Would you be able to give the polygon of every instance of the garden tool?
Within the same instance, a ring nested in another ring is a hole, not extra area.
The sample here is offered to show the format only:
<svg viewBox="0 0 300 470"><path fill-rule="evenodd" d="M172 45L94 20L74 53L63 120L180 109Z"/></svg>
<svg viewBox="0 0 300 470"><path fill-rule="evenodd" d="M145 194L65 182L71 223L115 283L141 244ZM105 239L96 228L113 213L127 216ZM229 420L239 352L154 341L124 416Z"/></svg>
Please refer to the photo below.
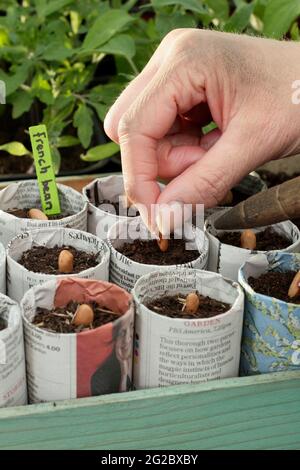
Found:
<svg viewBox="0 0 300 470"><path fill-rule="evenodd" d="M299 176L267 190L256 194L250 197L224 213L215 221L214 226L216 229L231 230L257 227L270 225L287 220L292 219L300 218L300 176Z"/></svg>

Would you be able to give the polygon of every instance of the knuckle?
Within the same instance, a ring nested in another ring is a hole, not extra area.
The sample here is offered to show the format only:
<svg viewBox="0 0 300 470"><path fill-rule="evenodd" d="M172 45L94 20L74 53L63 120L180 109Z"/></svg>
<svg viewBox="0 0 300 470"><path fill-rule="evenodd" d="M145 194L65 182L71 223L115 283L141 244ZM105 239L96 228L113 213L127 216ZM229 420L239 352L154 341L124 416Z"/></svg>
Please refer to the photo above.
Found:
<svg viewBox="0 0 300 470"><path fill-rule="evenodd" d="M182 31L182 33L176 37L174 39L170 45L169 49L169 53L170 61L178 66L179 63L181 67L185 67L193 63L196 57L201 58L203 54L205 54L207 41L205 32L195 29L187 29Z"/></svg>
<svg viewBox="0 0 300 470"><path fill-rule="evenodd" d="M171 48L171 52L174 54L180 54L187 51L188 50L192 48L190 47L192 43L195 38L196 32L192 30L184 30L181 34L174 38Z"/></svg>
<svg viewBox="0 0 300 470"><path fill-rule="evenodd" d="M118 124L118 135L119 139L121 139L128 136L130 134L131 130L131 125L132 121L128 113L125 113L121 118Z"/></svg>
<svg viewBox="0 0 300 470"><path fill-rule="evenodd" d="M196 186L201 200L202 199L208 200L210 206L216 205L221 202L228 190L228 186L224 180L224 175L220 174L217 171L209 173L210 172L206 172L206 174L201 174L196 181Z"/></svg>
<svg viewBox="0 0 300 470"><path fill-rule="evenodd" d="M177 28L167 33L163 40L163 42L170 42L175 40L180 36L186 31L186 28Z"/></svg>

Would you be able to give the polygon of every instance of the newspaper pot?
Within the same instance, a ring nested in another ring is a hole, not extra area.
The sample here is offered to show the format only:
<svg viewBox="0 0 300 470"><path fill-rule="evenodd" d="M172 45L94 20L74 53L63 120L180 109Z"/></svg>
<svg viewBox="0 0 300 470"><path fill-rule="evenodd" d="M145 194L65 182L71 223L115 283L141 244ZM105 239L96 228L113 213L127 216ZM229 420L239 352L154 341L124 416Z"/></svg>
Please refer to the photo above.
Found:
<svg viewBox="0 0 300 470"><path fill-rule="evenodd" d="M19 305L9 298L4 295L0 294L0 319L1 325L5 325L6 329L0 329L0 407L23 405L27 403L26 378L22 320Z"/></svg>
<svg viewBox="0 0 300 470"><path fill-rule="evenodd" d="M224 233L224 231L214 229L214 221L222 214L219 212L210 216L205 223L205 231L209 239L209 254L208 269L209 271L218 272L224 276L237 281L238 279L238 272L243 263L249 259L254 254L264 252L257 251L253 251L225 244L220 242L216 235ZM276 232L286 237L291 240L291 244L280 252L297 252L300 247L300 231L292 222L286 221L272 226ZM267 227L261 227L257 229L252 230L257 233L264 230ZM237 232L242 232L242 230L237 230ZM276 251L270 251L270 253L274 253Z"/></svg>
<svg viewBox="0 0 300 470"><path fill-rule="evenodd" d="M163 271L171 269L175 270L183 267L190 268L206 269L208 258L208 249L209 245L208 240L203 231L195 227L191 227L193 239L193 249L199 249L199 257L190 262L179 265L156 265L139 263L130 259L117 250L122 247L124 243L132 243L136 238L145 240L149 240L153 237L143 223L139 217L133 220L129 221L120 221L112 227L109 232L107 241L111 251L110 272L110 281L124 288L129 291L133 288L137 280L143 275L153 271L159 270Z"/></svg>
<svg viewBox="0 0 300 470"><path fill-rule="evenodd" d="M136 306L136 316L134 362L134 386L139 389L186 383L197 383L215 379L238 376L244 304L244 295L239 285L231 280L224 279L221 275L195 269L180 269L178 270L158 271L142 276L137 282L133 290L133 295ZM186 294L197 290L201 294L232 305L228 311L220 315L204 319L186 319L165 317L149 309L143 304L149 300L165 294Z"/></svg>
<svg viewBox="0 0 300 470"><path fill-rule="evenodd" d="M119 198L123 196L125 192L124 188L123 175L113 175L101 178L98 178L83 188L83 194L86 200L89 201L88 216L88 231L96 235L105 240L109 230L118 220L124 220L128 219L127 215L117 215L112 205L111 207L111 213L98 207L101 201L106 200L113 202L119 202Z"/></svg>
<svg viewBox="0 0 300 470"><path fill-rule="evenodd" d="M82 230L87 230L87 203L80 193L65 185L57 184L58 188L62 212L73 214L58 220L41 221L34 219L21 219L4 211L9 209L36 208L40 207L40 196L37 181L23 181L11 184L5 188L0 193L0 217L1 221L0 226L0 238L5 247L13 237L22 232L34 229L49 228L58 228L67 226L71 228Z"/></svg>
<svg viewBox="0 0 300 470"><path fill-rule="evenodd" d="M99 281L74 278L67 278L48 281L42 285L30 289L25 295L21 303L24 327L29 403L77 398L125 391L131 387L132 371L132 349L134 314L134 308L131 295L119 287L104 281ZM71 301L82 303L95 302L111 310L121 312L117 320L106 324L95 329L72 334L60 334L47 331L32 324L32 320L38 307L50 309L67 305Z"/></svg>
<svg viewBox="0 0 300 470"><path fill-rule="evenodd" d="M249 276L257 277L268 271L281 271L300 270L300 254L282 253L268 253L254 256L243 265L239 272L239 281L245 292L245 319L242 346L241 363L241 375L250 375L290 370L300 370L300 305L289 303L255 292L248 283Z"/></svg>
<svg viewBox="0 0 300 470"><path fill-rule="evenodd" d="M105 208L109 209L110 213L98 206L101 201L106 200L113 202L119 202L125 193L123 175L112 175L106 177L98 178L83 188L83 194L85 199L89 202L88 215L88 231L96 235L100 238L106 240L110 228L117 222L123 220L131 220L136 213L137 209L133 207L129 209L129 214L133 216L128 217L124 209L124 215L120 214L120 215L117 214L113 205L105 204ZM159 183L161 190L165 185Z"/></svg>
<svg viewBox="0 0 300 470"><path fill-rule="evenodd" d="M39 285L51 279L72 277L92 279L108 281L109 277L109 266L110 252L108 247L104 241L91 234L82 231L65 228L60 228L56 230L51 229L37 230L22 233L15 237L9 244L7 250L7 293L13 299L20 302L27 290L36 285ZM88 253L98 253L98 264L94 267L82 271L76 274L65 274L53 275L33 272L28 270L18 262L24 252L30 249L34 246L44 246L51 248L57 245L60 246L69 246Z"/></svg>
<svg viewBox="0 0 300 470"><path fill-rule="evenodd" d="M5 250L2 244L0 242L0 293L6 294L6 255Z"/></svg>

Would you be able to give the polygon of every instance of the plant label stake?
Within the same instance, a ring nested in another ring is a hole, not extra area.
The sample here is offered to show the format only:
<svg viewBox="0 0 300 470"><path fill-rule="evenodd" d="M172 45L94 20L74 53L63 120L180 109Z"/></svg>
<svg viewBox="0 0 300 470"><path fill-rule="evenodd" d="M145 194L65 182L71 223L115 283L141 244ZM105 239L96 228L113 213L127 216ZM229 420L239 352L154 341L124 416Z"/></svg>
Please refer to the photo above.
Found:
<svg viewBox="0 0 300 470"><path fill-rule="evenodd" d="M60 202L51 155L49 143L46 126L44 125L30 126L29 131L35 165L43 212L47 215L56 215L61 213Z"/></svg>

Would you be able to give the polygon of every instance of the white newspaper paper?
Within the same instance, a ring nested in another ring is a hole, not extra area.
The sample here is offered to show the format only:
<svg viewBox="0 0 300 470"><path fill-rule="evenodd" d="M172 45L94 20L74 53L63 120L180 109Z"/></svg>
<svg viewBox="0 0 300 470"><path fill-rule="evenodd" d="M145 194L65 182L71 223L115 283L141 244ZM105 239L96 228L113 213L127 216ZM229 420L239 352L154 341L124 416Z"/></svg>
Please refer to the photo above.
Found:
<svg viewBox="0 0 300 470"><path fill-rule="evenodd" d="M203 231L195 227L192 228L194 235L194 244L193 249L199 250L199 257L192 261L187 263L175 266L166 265L162 266L138 263L128 258L118 251L118 248L121 248L125 242L132 243L135 238L141 238L148 237L150 240L151 235L138 217L133 221L123 221L119 222L112 227L109 232L107 241L111 251L110 272L110 281L129 291L133 288L137 280L143 275L156 270L162 270L175 269L185 267L189 267L201 269L206 269L208 261L208 256L209 242ZM131 229L128 229L128 224L130 224ZM137 227L140 228L134 233Z"/></svg>
<svg viewBox="0 0 300 470"><path fill-rule="evenodd" d="M244 304L244 295L239 285L216 274L200 270L183 269L176 271L157 271L144 276L136 283L133 294L136 305L136 311L134 367L134 385L138 389L167 386L177 384L204 382L210 380L238 376ZM149 300L168 294L181 294L185 295L196 290L201 294L232 305L229 311L217 316L205 319L176 319L160 315L148 309L144 304Z"/></svg>
<svg viewBox="0 0 300 470"><path fill-rule="evenodd" d="M20 302L25 292L34 286L55 278L74 277L102 280L108 281L109 277L109 266L110 252L108 247L104 241L93 235L82 231L64 228L60 228L54 231L49 229L41 230L36 230L29 232L25 232L17 236L9 243L7 251L7 293L13 299ZM77 274L59 275L52 275L32 272L28 270L18 262L24 252L35 246L45 246L49 248L56 246L70 246L85 252L98 254L98 264L94 267L85 270Z"/></svg>
<svg viewBox="0 0 300 470"><path fill-rule="evenodd" d="M0 331L0 407L23 405L27 403L24 348L22 322L20 309L16 302L1 294L0 295L0 319L6 321L7 327Z"/></svg>
<svg viewBox="0 0 300 470"><path fill-rule="evenodd" d="M76 398L125 391L131 386L132 372L132 352L134 313L133 303L128 301L130 297L127 293L117 287L105 282L81 279L64 279L57 281L53 280L29 290L25 295L21 303L24 326L27 373L29 403L35 403ZM67 304L71 300L77 301L81 303L95 301L110 308L115 308L122 305L123 314L116 320L94 329L78 333L64 334L53 333L31 324L38 307L51 310L54 306ZM122 353L127 355L121 366L121 358ZM128 367L124 367L125 362Z"/></svg>
<svg viewBox="0 0 300 470"><path fill-rule="evenodd" d="M19 233L33 229L68 227L86 231L87 227L87 209L88 205L81 194L68 186L58 184L59 194L62 212L72 215L56 220L42 221L30 219L21 219L5 212L6 210L28 208L40 208L40 198L37 181L23 181L16 183L12 183L0 192L0 240L6 248L10 240Z"/></svg>
<svg viewBox="0 0 300 470"><path fill-rule="evenodd" d="M119 220L125 220L131 217L121 216L114 213L110 213L98 207L99 203L104 200L108 200L112 202L119 202L119 198L124 195L124 183L122 175L114 175L106 177L98 178L83 188L83 194L86 200L89 201L88 216L88 231L96 235L104 240L106 240L109 229ZM136 209L132 208L133 214L135 214ZM111 208L113 211L113 206Z"/></svg>
<svg viewBox="0 0 300 470"><path fill-rule="evenodd" d="M24 325L27 377L29 403L36 403L61 399L61 397L70 398L76 397L76 335L62 335L51 333L35 327L31 322L35 314L36 306L50 309L53 308L55 292L55 280L51 289L49 289L49 283L27 292L21 305Z"/></svg>
<svg viewBox="0 0 300 470"><path fill-rule="evenodd" d="M5 294L6 294L6 255L5 250L2 244L0 242L0 293Z"/></svg>
<svg viewBox="0 0 300 470"><path fill-rule="evenodd" d="M134 217L138 217L139 215L136 208L134 206L129 209L129 218L125 213L120 215L116 214L115 208L109 204L104 204L106 211L99 207L100 202L105 200L113 202L120 202L120 198L124 198L124 204L125 200L124 180L122 175L112 175L106 177L98 178L83 188L83 194L85 199L89 202L88 215L88 231L96 235L101 239L106 240L109 231L112 226L119 221L126 220L130 220ZM161 190L166 186L162 183L158 183Z"/></svg>
<svg viewBox="0 0 300 470"><path fill-rule="evenodd" d="M219 211L208 218L205 225L205 232L209 239L209 253L208 270L214 272L218 272L226 277L236 281L238 280L238 272L241 266L254 254L261 253L258 251L252 251L222 243L215 236L224 233L224 231L214 229L214 221L219 217L220 213ZM286 248L279 251L288 252L297 252L300 248L300 231L292 222L288 221L273 225L275 231L291 240L290 245ZM262 227L252 230L256 233L263 231L267 227ZM243 230L236 230L240 234Z"/></svg>

